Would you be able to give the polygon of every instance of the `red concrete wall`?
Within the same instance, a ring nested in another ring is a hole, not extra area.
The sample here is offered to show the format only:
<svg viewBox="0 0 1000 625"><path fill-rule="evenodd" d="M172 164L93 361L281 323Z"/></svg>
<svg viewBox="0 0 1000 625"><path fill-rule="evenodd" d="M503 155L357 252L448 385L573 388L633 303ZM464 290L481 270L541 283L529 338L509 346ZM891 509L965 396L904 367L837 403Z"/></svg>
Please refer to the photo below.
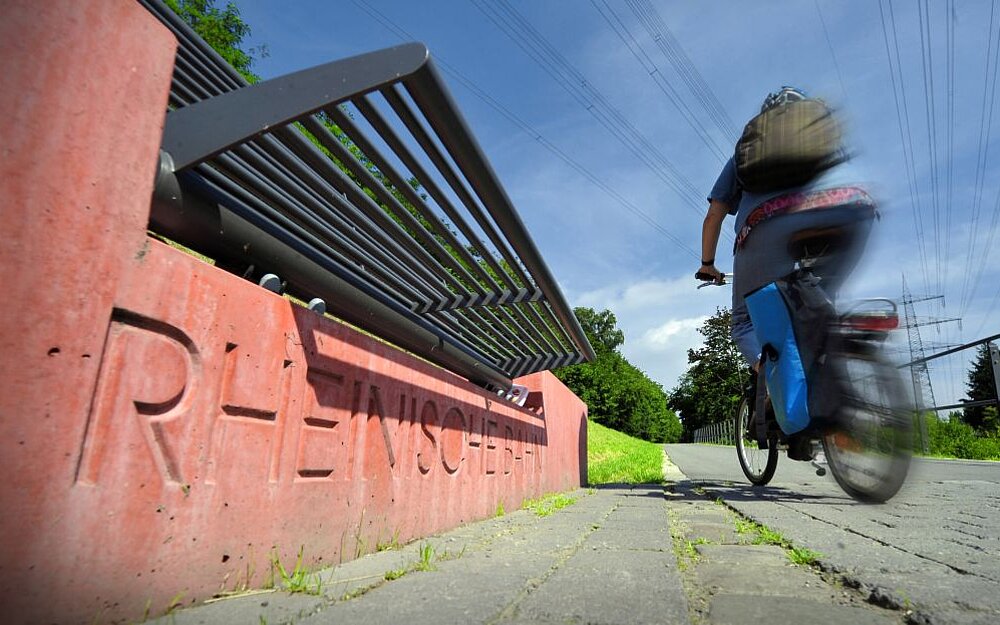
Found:
<svg viewBox="0 0 1000 625"><path fill-rule="evenodd" d="M518 380L532 389L531 409L519 408L452 375L146 237L145 228L175 45L169 34L136 3L7 2L0 26L0 146L0 198L0 281L10 294L0 310L0 372L7 388L0 395L0 454L7 472L0 484L0 599L6 622L113 622L161 612L181 592L185 604L245 584L263 584L272 548L291 566L300 546L311 565L339 562L395 537L402 542L494 514L499 503L511 511L525 498L572 488L585 482L586 407L548 372Z"/></svg>

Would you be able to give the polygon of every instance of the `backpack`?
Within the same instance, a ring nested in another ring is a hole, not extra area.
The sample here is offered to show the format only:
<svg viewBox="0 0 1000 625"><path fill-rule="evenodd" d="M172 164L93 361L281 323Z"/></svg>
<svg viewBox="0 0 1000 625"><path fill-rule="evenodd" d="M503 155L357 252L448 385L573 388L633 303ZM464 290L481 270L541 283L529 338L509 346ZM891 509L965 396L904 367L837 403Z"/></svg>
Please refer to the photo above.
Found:
<svg viewBox="0 0 1000 625"><path fill-rule="evenodd" d="M755 193L764 193L806 184L827 169L845 160L841 146L841 130L832 112L821 100L806 99L786 103L767 109L748 122L736 147L734 159L739 180L745 190Z"/></svg>
<svg viewBox="0 0 1000 625"><path fill-rule="evenodd" d="M745 299L755 332L762 346L764 376L776 418L785 434L792 434L834 418L841 400L840 383L844 379L840 359L827 357L836 351L836 334L828 331L829 327L837 318L834 306L820 286L818 277L798 270L748 294Z"/></svg>

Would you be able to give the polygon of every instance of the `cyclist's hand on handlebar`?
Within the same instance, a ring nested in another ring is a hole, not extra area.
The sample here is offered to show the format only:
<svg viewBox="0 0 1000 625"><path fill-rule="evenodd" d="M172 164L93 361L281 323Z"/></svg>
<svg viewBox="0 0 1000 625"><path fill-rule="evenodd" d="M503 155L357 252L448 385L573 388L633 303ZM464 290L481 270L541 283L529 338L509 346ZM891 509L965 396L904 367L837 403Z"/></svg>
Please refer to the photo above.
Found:
<svg viewBox="0 0 1000 625"><path fill-rule="evenodd" d="M704 282L709 282L717 284L723 284L725 280L725 274L721 272L713 265L702 265L699 270L695 274L695 278Z"/></svg>

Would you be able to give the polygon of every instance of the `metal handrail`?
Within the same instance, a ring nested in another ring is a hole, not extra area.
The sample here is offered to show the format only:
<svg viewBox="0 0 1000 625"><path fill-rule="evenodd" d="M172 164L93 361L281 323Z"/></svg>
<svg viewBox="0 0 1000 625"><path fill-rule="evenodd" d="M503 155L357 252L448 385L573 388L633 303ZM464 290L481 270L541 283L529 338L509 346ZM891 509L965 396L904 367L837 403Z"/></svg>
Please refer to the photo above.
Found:
<svg viewBox="0 0 1000 625"><path fill-rule="evenodd" d="M248 274L265 271L279 274L292 294L323 298L332 313L483 385L509 390L512 377L595 358L592 347L421 43L412 43L340 60L250 86L160 0L139 0L178 37L179 47L161 148L161 159L149 228L216 259L226 268ZM364 120L378 141L362 129L357 118Z"/></svg>

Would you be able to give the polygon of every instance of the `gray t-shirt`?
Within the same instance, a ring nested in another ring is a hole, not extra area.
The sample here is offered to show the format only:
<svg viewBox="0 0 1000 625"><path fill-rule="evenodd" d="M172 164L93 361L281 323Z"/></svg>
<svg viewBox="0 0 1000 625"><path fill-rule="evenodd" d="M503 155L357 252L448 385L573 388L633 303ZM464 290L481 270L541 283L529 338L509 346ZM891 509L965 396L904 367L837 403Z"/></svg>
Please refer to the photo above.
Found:
<svg viewBox="0 0 1000 625"><path fill-rule="evenodd" d="M717 200L730 206L730 214L736 215L735 232L739 232L750 212L762 203L772 198L791 193L806 192L838 187L858 185L861 181L850 162L843 163L828 170L806 185L784 189L768 193L752 193L744 191L738 181L734 161L731 157L723 168L711 191L708 200Z"/></svg>

